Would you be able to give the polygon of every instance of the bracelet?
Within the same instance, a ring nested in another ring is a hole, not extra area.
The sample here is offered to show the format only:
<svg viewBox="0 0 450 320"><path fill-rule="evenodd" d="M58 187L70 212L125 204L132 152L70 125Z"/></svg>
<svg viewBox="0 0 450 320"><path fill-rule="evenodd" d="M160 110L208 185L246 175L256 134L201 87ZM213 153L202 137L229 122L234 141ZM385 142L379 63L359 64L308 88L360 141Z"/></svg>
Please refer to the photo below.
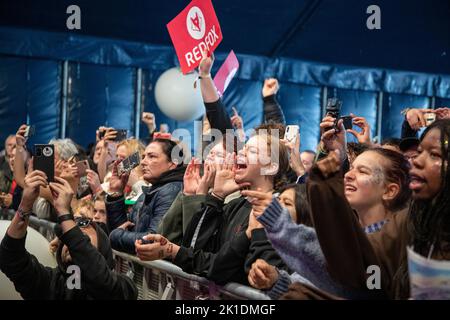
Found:
<svg viewBox="0 0 450 320"><path fill-rule="evenodd" d="M61 215L57 217L57 222L60 224L65 221L70 220L74 220L74 215L71 213L68 213Z"/></svg>
<svg viewBox="0 0 450 320"><path fill-rule="evenodd" d="M215 193L214 192L213 190L211 193L212 196L217 198L222 201L223 201L225 200L226 199L220 196Z"/></svg>
<svg viewBox="0 0 450 320"><path fill-rule="evenodd" d="M211 78L211 74L210 73L206 75L199 75L198 78L200 79L204 79Z"/></svg>
<svg viewBox="0 0 450 320"><path fill-rule="evenodd" d="M26 212L20 207L19 207L16 212L19 216L22 219L20 220L25 220L25 218L30 217L28 216L32 215L32 211Z"/></svg>

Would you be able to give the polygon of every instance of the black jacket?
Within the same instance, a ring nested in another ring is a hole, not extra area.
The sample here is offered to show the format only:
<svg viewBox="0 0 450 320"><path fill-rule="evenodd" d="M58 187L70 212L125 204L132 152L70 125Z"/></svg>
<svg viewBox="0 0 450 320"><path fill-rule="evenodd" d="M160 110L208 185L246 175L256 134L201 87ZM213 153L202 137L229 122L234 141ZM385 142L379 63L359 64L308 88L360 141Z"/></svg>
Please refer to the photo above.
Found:
<svg viewBox="0 0 450 320"><path fill-rule="evenodd" d="M211 128L218 129L222 134L226 134L226 129L233 129L230 118L226 110L226 108L221 99L211 103L205 103L206 114L211 127ZM264 98L263 99L264 121L267 123L271 122L285 124L285 118L281 107L276 99L276 95L272 95Z"/></svg>
<svg viewBox="0 0 450 320"><path fill-rule="evenodd" d="M218 198L208 195L203 209L194 215L183 238L183 244L173 262L182 268L185 272L192 273L208 278L220 285L230 282L236 282L248 285L247 274L253 262L260 258L265 260L270 264L284 269L284 264L271 245L263 229L257 229L252 232L251 240L247 238L245 232L248 226L249 215L252 208L250 203L243 197L236 199L225 205ZM195 233L198 233L194 246L190 246Z"/></svg>
<svg viewBox="0 0 450 320"><path fill-rule="evenodd" d="M107 221L110 232L110 238L112 247L117 250L135 254L135 240L141 238L149 233L156 233L159 223L170 207L181 190L185 168L184 166L180 166L163 174L159 180L150 187L143 187L143 193L134 205L129 219L136 225L128 230L116 228L128 220L127 212L123 196L115 199L108 196L105 202L107 214Z"/></svg>
<svg viewBox="0 0 450 320"><path fill-rule="evenodd" d="M413 137L413 138L417 138L417 131L411 128L411 127L406 119L406 115L402 124L401 137L401 139Z"/></svg>
<svg viewBox="0 0 450 320"><path fill-rule="evenodd" d="M276 95L271 95L263 98L263 103L264 121L267 123L280 123L284 125L286 124L284 114L279 103L278 102L276 98Z"/></svg>
<svg viewBox="0 0 450 320"><path fill-rule="evenodd" d="M83 234L78 226L61 235L58 238L68 247L74 265L80 267L81 277L81 289L68 289L66 280L74 273L66 273L66 267L61 262L60 255L62 246L58 249L57 254L58 267L54 268L46 267L39 263L36 257L27 252L25 248L25 237L21 239L13 239L6 234L0 245L0 269L14 284L16 289L24 299L53 300L70 300L105 299L115 300L120 299L137 299L137 289L131 279L112 270L113 264L112 253L107 235L94 224L97 231L98 249L92 246L89 237Z"/></svg>

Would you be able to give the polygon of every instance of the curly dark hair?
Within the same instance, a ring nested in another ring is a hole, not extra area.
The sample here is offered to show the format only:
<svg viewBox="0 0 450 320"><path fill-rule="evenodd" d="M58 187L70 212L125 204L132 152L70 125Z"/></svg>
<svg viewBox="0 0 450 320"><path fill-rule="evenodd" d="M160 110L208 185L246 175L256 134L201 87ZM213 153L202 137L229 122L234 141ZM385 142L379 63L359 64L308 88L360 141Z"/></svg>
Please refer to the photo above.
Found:
<svg viewBox="0 0 450 320"><path fill-rule="evenodd" d="M422 141L429 131L437 128L441 134L440 140L442 156L441 177L441 187L439 192L433 199L425 200L414 200L409 216L409 233L411 238L411 242L416 252L424 256L428 255L431 246L434 245L434 249L439 253L443 253L449 251L450 237L450 172L449 168L450 160L450 149L448 145L450 138L450 120L438 120L428 127L423 133L420 139Z"/></svg>

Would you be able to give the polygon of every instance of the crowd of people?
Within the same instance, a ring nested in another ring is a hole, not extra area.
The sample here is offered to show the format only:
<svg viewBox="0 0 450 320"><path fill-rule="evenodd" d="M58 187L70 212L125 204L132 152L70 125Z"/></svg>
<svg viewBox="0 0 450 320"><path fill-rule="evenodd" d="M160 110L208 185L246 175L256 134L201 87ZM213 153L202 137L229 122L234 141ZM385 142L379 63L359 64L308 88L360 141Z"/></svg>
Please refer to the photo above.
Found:
<svg viewBox="0 0 450 320"><path fill-rule="evenodd" d="M247 135L241 118L235 109L230 117L215 87L210 73L215 57L204 55L199 67L200 88L205 106L204 135L209 137L212 129L223 134L204 147L204 157L190 157L183 146L168 133L157 131L155 115L143 112L142 120L149 128L150 136L144 142L133 138L117 141L118 130L101 126L96 133L96 142L86 150L70 139L53 139L48 143L54 145L54 179L48 179L45 172L33 168L31 149L26 142L27 125L19 126L17 133L6 138L4 155L0 161L1 207L15 209L16 213L0 246L0 269L13 281L18 292L27 299L137 299L137 289L128 277L115 272L112 249L134 255L144 261L164 259L180 267L183 271L204 277L219 285L234 282L260 289L273 299L407 299L416 297L410 284L407 248L431 260L450 260L450 172L449 167L450 109L405 109L401 137L392 137L377 144L373 141L369 124L363 117L351 114L353 129L344 129L343 120L326 114L320 124L321 137L316 150L300 151L301 139L298 134L294 140L285 139L286 121L276 96L280 86L275 78L265 80L262 91L264 122ZM25 250L26 231L30 215L58 223L50 247L58 262L58 268L47 268ZM81 288L67 288L66 281L70 264L78 266L81 271ZM375 289L368 284L370 266L380 267L380 286ZM139 166L123 172L121 164L136 152L139 156ZM436 121L428 123L424 115L435 114ZM347 143L346 134L354 135L357 142ZM87 170L81 170L78 163L87 163Z"/></svg>

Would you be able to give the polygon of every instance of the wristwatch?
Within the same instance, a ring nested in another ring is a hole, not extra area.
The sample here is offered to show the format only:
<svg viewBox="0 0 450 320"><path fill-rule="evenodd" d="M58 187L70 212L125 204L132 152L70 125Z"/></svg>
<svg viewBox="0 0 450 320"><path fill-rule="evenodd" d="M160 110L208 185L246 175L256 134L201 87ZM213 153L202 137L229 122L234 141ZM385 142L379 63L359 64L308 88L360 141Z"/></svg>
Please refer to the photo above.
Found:
<svg viewBox="0 0 450 320"><path fill-rule="evenodd" d="M70 220L74 220L74 217L72 213L66 213L68 214L64 214L57 217L57 222L60 224L65 221Z"/></svg>

